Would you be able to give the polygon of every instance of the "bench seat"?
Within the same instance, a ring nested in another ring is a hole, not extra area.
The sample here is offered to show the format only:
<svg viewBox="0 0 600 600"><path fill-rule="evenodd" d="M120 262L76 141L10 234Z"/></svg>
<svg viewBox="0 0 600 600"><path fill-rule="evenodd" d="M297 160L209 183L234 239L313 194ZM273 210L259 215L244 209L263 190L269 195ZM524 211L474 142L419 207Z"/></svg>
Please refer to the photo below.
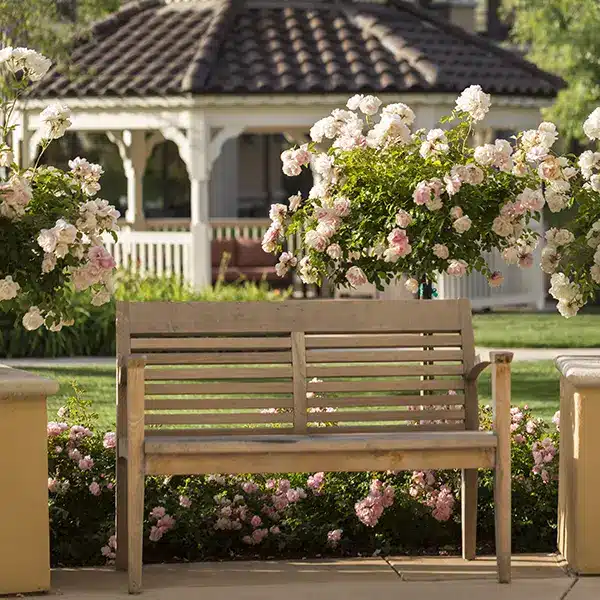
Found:
<svg viewBox="0 0 600 600"><path fill-rule="evenodd" d="M494 449L497 444L497 438L493 431L441 431L440 432L396 433L379 433L371 434L367 437L356 434L274 435L222 436L176 436L153 436L145 439L145 454L200 454L259 453L270 452L287 453L333 451L337 452L350 451L405 451L431 449Z"/></svg>

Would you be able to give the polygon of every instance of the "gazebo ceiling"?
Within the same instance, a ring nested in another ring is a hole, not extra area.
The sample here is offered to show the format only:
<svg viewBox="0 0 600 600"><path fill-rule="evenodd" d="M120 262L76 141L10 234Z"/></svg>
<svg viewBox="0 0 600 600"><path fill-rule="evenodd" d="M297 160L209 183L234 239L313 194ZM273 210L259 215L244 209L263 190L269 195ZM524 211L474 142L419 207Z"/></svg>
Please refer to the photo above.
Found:
<svg viewBox="0 0 600 600"><path fill-rule="evenodd" d="M136 0L94 26L90 35L77 43L72 53L70 76L54 71L31 90L31 97L110 97L171 96L211 94L287 94L385 92L456 93L476 82L493 94L546 97L554 97L563 82L512 53L446 22L408 2L394 0Z"/></svg>

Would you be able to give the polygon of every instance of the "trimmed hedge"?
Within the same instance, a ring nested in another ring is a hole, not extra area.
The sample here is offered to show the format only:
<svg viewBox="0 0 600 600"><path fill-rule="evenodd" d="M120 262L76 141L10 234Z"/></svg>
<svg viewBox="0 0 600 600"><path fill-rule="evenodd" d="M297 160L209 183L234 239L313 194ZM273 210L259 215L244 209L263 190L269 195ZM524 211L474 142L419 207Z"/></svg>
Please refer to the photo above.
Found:
<svg viewBox="0 0 600 600"><path fill-rule="evenodd" d="M7 358L36 357L50 358L76 356L113 356L115 352L115 300L100 307L91 306L87 294L72 292L71 305L75 307L78 316L73 326L64 328L56 334L43 328L35 331L28 331L21 325L20 318L15 312L0 312L0 357ZM175 277L149 277L143 278L130 273L120 272L117 277L116 299L135 301L275 301L284 299L290 295L290 290L271 290L266 282L256 283L246 281L233 284L225 284L219 281L214 285L198 293Z"/></svg>

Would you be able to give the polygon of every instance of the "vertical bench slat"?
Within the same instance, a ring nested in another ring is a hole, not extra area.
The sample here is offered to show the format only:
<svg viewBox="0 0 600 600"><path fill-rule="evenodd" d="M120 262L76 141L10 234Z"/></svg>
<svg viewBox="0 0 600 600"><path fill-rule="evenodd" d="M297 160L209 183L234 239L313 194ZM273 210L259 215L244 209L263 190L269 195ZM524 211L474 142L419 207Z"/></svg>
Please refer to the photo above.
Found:
<svg viewBox="0 0 600 600"><path fill-rule="evenodd" d="M307 429L307 396L305 336L304 332L291 332L292 348L293 387L294 401L294 433L306 433Z"/></svg>

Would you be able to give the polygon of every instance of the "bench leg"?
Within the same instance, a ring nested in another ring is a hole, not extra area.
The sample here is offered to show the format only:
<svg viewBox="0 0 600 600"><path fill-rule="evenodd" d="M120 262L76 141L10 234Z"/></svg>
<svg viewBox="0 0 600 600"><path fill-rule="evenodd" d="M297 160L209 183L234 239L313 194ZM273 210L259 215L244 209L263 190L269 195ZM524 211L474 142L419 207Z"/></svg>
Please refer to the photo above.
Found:
<svg viewBox="0 0 600 600"><path fill-rule="evenodd" d="M465 560L474 560L476 555L476 538L477 516L478 478L478 473L476 469L463 469L462 474L461 503L462 503L462 555Z"/></svg>
<svg viewBox="0 0 600 600"><path fill-rule="evenodd" d="M116 474L117 481L116 490L116 528L117 544L115 566L117 570L124 571L128 571L128 533L127 478L127 460L123 457L117 457Z"/></svg>
<svg viewBox="0 0 600 600"><path fill-rule="evenodd" d="M495 483L494 488L495 510L495 531L498 577L499 583L510 583L511 579L511 481L510 468L506 470L498 467L495 470Z"/></svg>
<svg viewBox="0 0 600 600"><path fill-rule="evenodd" d="M141 592L142 578L143 544L144 495L144 474L140 471L134 468L135 461L131 461L128 466L128 488L127 492L128 512L128 585L130 594L136 594Z"/></svg>

